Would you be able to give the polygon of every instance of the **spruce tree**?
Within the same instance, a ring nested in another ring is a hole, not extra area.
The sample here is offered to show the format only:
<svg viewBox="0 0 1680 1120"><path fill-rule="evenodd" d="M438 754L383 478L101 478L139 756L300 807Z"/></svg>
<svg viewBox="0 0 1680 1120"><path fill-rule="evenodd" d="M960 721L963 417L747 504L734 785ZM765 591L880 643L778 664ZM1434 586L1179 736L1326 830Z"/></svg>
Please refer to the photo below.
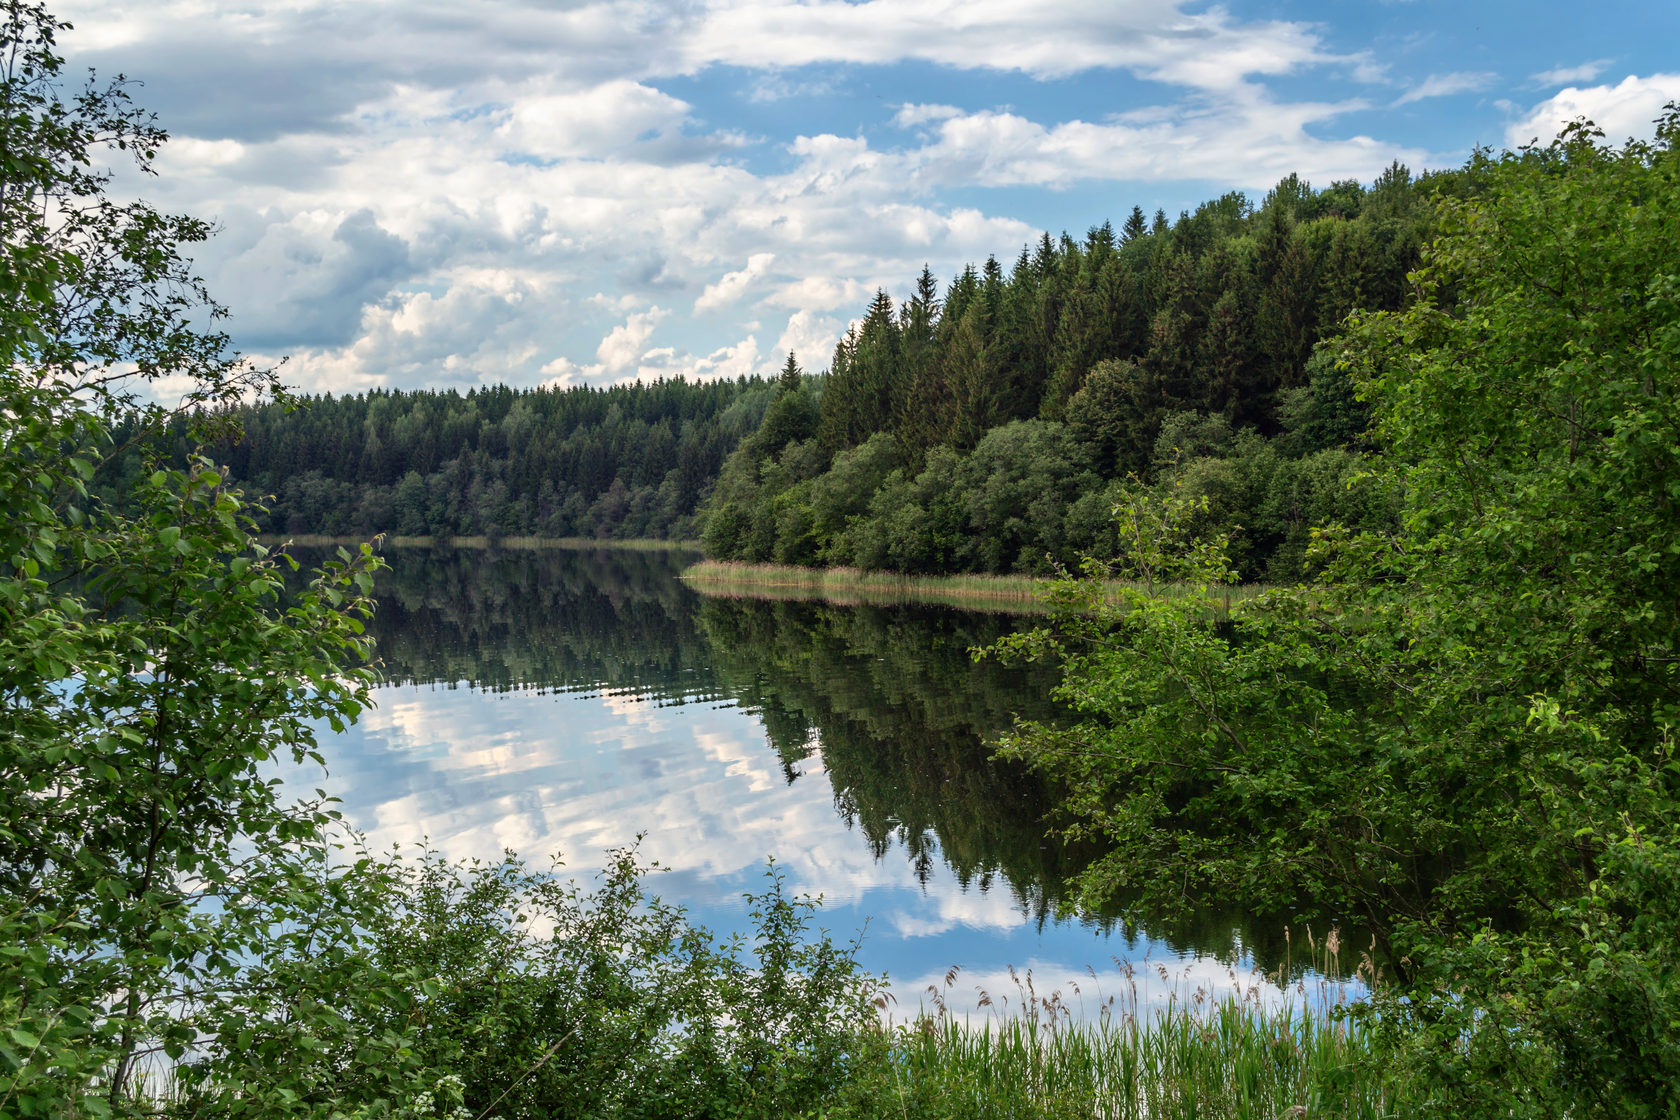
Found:
<svg viewBox="0 0 1680 1120"><path fill-rule="evenodd" d="M803 372L797 362L794 352L790 350L785 363L780 372L778 379L778 396L798 391L802 384Z"/></svg>
<svg viewBox="0 0 1680 1120"><path fill-rule="evenodd" d="M1122 228L1121 235L1123 243L1128 243L1148 233L1148 228L1145 216L1140 206L1134 205Z"/></svg>

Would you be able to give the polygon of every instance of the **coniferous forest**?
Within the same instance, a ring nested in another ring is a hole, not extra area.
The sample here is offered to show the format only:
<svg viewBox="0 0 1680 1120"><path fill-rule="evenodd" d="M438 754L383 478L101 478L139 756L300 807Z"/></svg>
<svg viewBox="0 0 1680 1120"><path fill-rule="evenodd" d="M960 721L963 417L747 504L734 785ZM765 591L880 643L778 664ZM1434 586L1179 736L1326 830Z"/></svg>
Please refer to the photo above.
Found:
<svg viewBox="0 0 1680 1120"><path fill-rule="evenodd" d="M757 426L773 394L763 381L671 382L608 388L518 391L501 387L457 393L373 391L363 395L314 397L238 410L244 434L220 449L231 471L255 490L273 495L267 527L273 533L479 535L692 538L697 508L728 454Z"/></svg>
<svg viewBox="0 0 1680 1120"><path fill-rule="evenodd" d="M1389 502L1352 482L1366 416L1332 351L1314 347L1350 310L1398 308L1428 232L1428 198L1466 183L1459 173L1414 180L1397 165L1368 188L1346 181L1319 192L1292 175L1255 207L1240 193L1228 194L1170 222L1134 209L1118 232L1105 223L1080 240L1043 238L1006 269L996 259L963 271L942 292L926 270L898 308L883 291L837 348L826 377L796 387L789 370L762 427L726 463L705 519L704 544L714 558L934 572L1044 572L1088 553L1111 554L1115 489L1130 477L1178 485L1208 499L1208 527L1232 530L1238 571L1246 578L1289 579L1298 574L1307 525L1331 518L1365 526L1389 516Z"/></svg>
<svg viewBox="0 0 1680 1120"><path fill-rule="evenodd" d="M597 388L364 393L235 410L243 432L218 454L252 491L272 495L265 528L275 533L695 538L717 559L932 572L1041 573L1113 550L1111 508L1131 477L1207 498L1203 529L1231 535L1234 568L1244 580L1288 581L1300 576L1309 525L1331 522L1375 528L1393 517L1393 498L1363 479L1358 464L1368 417L1332 347L1317 345L1352 311L1398 309L1430 231L1431 199L1473 191L1473 168L1415 178L1397 164L1369 186L1347 180L1320 190L1292 175L1255 204L1235 191L1170 220L1134 209L1122 223L1028 245L1007 268L994 257L942 284L925 268L900 304L881 290L818 372L791 355L777 381L660 382Z"/></svg>

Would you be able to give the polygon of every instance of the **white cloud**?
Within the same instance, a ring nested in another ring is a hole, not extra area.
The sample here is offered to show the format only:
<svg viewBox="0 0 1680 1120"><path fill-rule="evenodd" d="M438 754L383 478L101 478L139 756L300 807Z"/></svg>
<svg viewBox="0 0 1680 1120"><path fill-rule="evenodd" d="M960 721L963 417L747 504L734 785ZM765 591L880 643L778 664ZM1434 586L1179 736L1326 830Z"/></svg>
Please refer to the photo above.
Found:
<svg viewBox="0 0 1680 1120"><path fill-rule="evenodd" d="M727 273L706 288L695 302L693 309L697 312L723 307L738 301L755 281L764 276L775 256L771 251L752 254L742 269Z"/></svg>
<svg viewBox="0 0 1680 1120"><path fill-rule="evenodd" d="M757 374L767 376L773 374L779 363L760 354L756 337L751 334L735 344L719 348L704 356L696 356L670 347L645 353L636 373L622 380L653 380L659 378L682 377L691 380L731 379Z"/></svg>
<svg viewBox="0 0 1680 1120"><path fill-rule="evenodd" d="M943 120L933 142L907 155L911 174L924 182L981 184L991 186L1035 185L1061 187L1086 179L1168 180L1201 179L1234 186L1267 187L1293 171L1312 179L1367 178L1394 157L1415 165L1427 160L1427 153L1356 136L1335 140L1321 140L1307 128L1365 106L1363 102L1280 104L1256 93L1234 103L1199 106L1183 105L1130 113L1101 123L1076 120L1048 126L1008 112L981 112Z"/></svg>
<svg viewBox="0 0 1680 1120"><path fill-rule="evenodd" d="M544 388L569 388L583 384L587 374L585 369L566 357L562 356L543 364L538 371L540 386Z"/></svg>
<svg viewBox="0 0 1680 1120"><path fill-rule="evenodd" d="M655 306L645 311L632 313L624 323L614 328L599 344L596 354L602 372L609 374L620 374L637 361L658 323L670 313L664 309Z"/></svg>
<svg viewBox="0 0 1680 1120"><path fill-rule="evenodd" d="M1370 84L1382 83L1387 80L1390 64L1378 60L1368 51L1356 53L1348 59L1351 74L1355 81Z"/></svg>
<svg viewBox="0 0 1680 1120"><path fill-rule="evenodd" d="M900 292L926 262L940 274L1036 239L1040 230L967 195L959 206L944 193L957 187L1062 187L1081 181L1212 181L1264 188L1286 173L1369 177L1395 157L1421 164L1425 154L1335 132L1335 120L1363 102L1286 103L1258 84L1263 78L1323 66L1368 79L1377 65L1366 52L1332 54L1315 24L1243 20L1218 7L1188 13L1180 0L1073 0L1050 8L1015 0L953 6L946 0L701 0L598 0L564 9L532 0L480 0L469 13L442 0L246 0L236 7L193 0L63 0L79 29L64 40L74 59L144 77L142 97L178 135L146 197L217 221L227 232L200 257L213 290L234 309L234 342L249 351L294 355L286 376L312 387L625 378L653 368L711 374L776 364L789 347L820 366L843 324L879 285ZM852 95L843 64L908 62L1050 77L1115 68L1161 84L1158 108L1090 120L858 97L858 128L756 139L712 114L760 97ZM650 359L653 320L632 317L688 303L694 316ZM685 83L681 98L660 87L665 77L723 73L722 91ZM756 316L787 321L772 357L758 352ZM869 139L888 123L910 131L903 149ZM466 316L459 331L439 319L446 308ZM490 274L519 278L516 287L485 286Z"/></svg>
<svg viewBox="0 0 1680 1120"><path fill-rule="evenodd" d="M369 208L350 212L310 208L273 221L245 210L222 214L230 232L212 242L199 258L215 293L234 310L231 325L245 345L261 349L287 344L324 347L353 343L364 322L367 308L385 299L415 271L407 244L381 224Z"/></svg>
<svg viewBox="0 0 1680 1120"><path fill-rule="evenodd" d="M1444 74L1431 74L1420 84L1406 92L1392 104L1396 107L1431 98L1447 96L1486 89L1498 76L1488 72L1453 72Z"/></svg>
<svg viewBox="0 0 1680 1120"><path fill-rule="evenodd" d="M158 168L159 173L174 176L200 176L218 174L243 159L247 153L246 146L238 141L229 139L215 140L204 140L190 137L176 138L163 149Z"/></svg>
<svg viewBox="0 0 1680 1120"><path fill-rule="evenodd" d="M854 307L867 300L872 289L860 281L848 279L838 280L831 276L809 276L782 285L765 298L765 302L774 306L798 308L808 312L829 311Z"/></svg>
<svg viewBox="0 0 1680 1120"><path fill-rule="evenodd" d="M802 369L808 373L816 373L826 369L840 335L845 327L845 323L830 317L818 315L809 310L799 310L789 316L786 327L772 351L772 356L794 354Z"/></svg>
<svg viewBox="0 0 1680 1120"><path fill-rule="evenodd" d="M1531 75L1531 81L1540 86L1555 86L1590 81L1598 77L1610 64L1610 59L1598 59L1577 66L1556 68Z"/></svg>
<svg viewBox="0 0 1680 1120"><path fill-rule="evenodd" d="M380 386L408 386L422 383L478 385L508 381L508 371L527 368L538 355L537 319L528 312L532 304L552 304L545 280L509 270L479 269L455 272L438 291L399 292L363 309L358 337L346 347L306 347L293 351L282 373L286 383L312 391L351 391ZM278 361L278 352L258 350L252 356L261 361Z"/></svg>
<svg viewBox="0 0 1680 1120"><path fill-rule="evenodd" d="M893 118L893 124L900 129L910 129L927 123L945 120L963 115L963 111L955 106L939 104L914 104L908 103L901 106Z"/></svg>
<svg viewBox="0 0 1680 1120"><path fill-rule="evenodd" d="M563 91L544 91L514 94L510 111L494 135L515 152L543 158L596 157L627 147L650 132L663 137L679 129L690 113L688 104L637 82L621 79L582 89Z"/></svg>
<svg viewBox="0 0 1680 1120"><path fill-rule="evenodd" d="M1113 961L1117 968L1098 969L1073 962L1032 958L1019 967L985 966L961 969L946 983L948 972L942 968L916 977L895 979L894 988L899 994L896 1016L914 1015L918 1009L931 1010L928 988L938 991L945 1008L960 1020L967 1016L976 1026L1042 1011L1042 999L1058 999L1074 1018L1097 1018L1106 1005L1115 1018L1130 1015L1149 1017L1170 1006L1188 1010L1217 1004L1228 998L1247 1000L1272 1009L1292 1002L1321 1004L1346 989L1357 995L1357 986L1306 981L1297 988L1280 989L1265 974L1247 962L1227 963L1216 956L1178 952L1165 943L1145 941L1130 952L1144 951L1144 957Z"/></svg>
<svg viewBox="0 0 1680 1120"><path fill-rule="evenodd" d="M1004 930L1018 926L1026 916L1022 907L1005 891L996 890L988 892L971 892L956 894L942 894L922 901L915 911L903 910L889 911L882 916L886 923L905 937L937 936L954 928Z"/></svg>
<svg viewBox="0 0 1680 1120"><path fill-rule="evenodd" d="M748 101L755 104L769 104L794 98L822 98L836 95L839 89L834 82L824 80L802 81L792 81L782 74L768 74L753 82L747 93Z"/></svg>
<svg viewBox="0 0 1680 1120"><path fill-rule="evenodd" d="M1046 79L1096 69L1127 69L1147 78L1216 89L1229 87L1253 75L1280 75L1314 64L1358 62L1360 56L1329 53L1311 23L1274 20L1244 22L1220 6L1188 12L1184 0L1070 0L1048 7L1029 0L998 0L957 6L945 0L714 0L690 5L669 0L602 0L564 8L531 0L479 0L466 20L449 0L407 0L402 4L329 2L325 0L254 0L234 6L207 6L200 0L155 0L141 7L116 0L62 0L62 7L79 25L97 28L74 49L110 51L184 41L182 28L192 28L191 40L211 52L227 41L253 49L255 68L286 65L308 48L348 87L426 70L456 78L469 68L462 59L492 59L510 81L560 72L581 83L609 77L634 80L732 66L771 73L813 64L924 62L964 69L1008 70Z"/></svg>
<svg viewBox="0 0 1680 1120"><path fill-rule="evenodd" d="M1602 85L1585 88L1566 88L1537 105L1528 114L1507 128L1507 142L1514 148L1536 140L1545 144L1558 134L1564 125L1581 118L1589 119L1613 141L1654 136L1654 123L1666 102L1680 101L1680 73L1658 73L1647 77L1629 76L1616 85Z"/></svg>
<svg viewBox="0 0 1680 1120"><path fill-rule="evenodd" d="M955 5L946 0L744 0L710 5L675 40L686 69L692 72L716 63L762 69L821 63L881 64L917 60L964 69L1014 70L1047 79L1093 69L1125 68L1148 78L1213 89L1228 88L1252 74L1288 74L1305 65L1345 60L1323 50L1318 35L1308 24L1277 21L1241 23L1219 6L1200 13L1186 12L1177 0L1068 0L1048 7L1024 0Z"/></svg>
<svg viewBox="0 0 1680 1120"><path fill-rule="evenodd" d="M584 301L590 305L607 309L618 314L627 314L637 309L642 302L637 296L629 294L610 296L603 292L597 292Z"/></svg>

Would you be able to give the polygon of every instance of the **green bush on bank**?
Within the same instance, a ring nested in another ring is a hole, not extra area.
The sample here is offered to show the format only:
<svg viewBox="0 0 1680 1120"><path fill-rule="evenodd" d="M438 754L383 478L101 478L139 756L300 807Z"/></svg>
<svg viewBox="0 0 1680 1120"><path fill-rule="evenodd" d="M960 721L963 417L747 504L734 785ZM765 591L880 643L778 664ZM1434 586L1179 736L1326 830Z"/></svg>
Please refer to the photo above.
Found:
<svg viewBox="0 0 1680 1120"><path fill-rule="evenodd" d="M877 980L858 971L852 949L812 933L813 903L787 896L778 873L751 902L754 932L722 943L644 890L644 868L621 850L589 891L555 874L533 872L511 856L496 864L455 864L429 853L362 860L320 913L294 916L295 933L282 947L243 971L240 1020L198 1040L152 1102L137 1095L130 1105L181 1117L403 1113L427 1089L445 1078L471 1117L716 1117L789 1115L831 1096L851 1074L859 1040L874 1026Z"/></svg>
<svg viewBox="0 0 1680 1120"><path fill-rule="evenodd" d="M1444 204L1409 309L1354 318L1338 349L1374 413L1372 472L1399 501L1398 526L1387 531L1332 524L1314 530L1318 578L1234 606L1230 629L1212 630L1172 598L1122 588L1118 607L1107 603L1101 576L1215 582L1228 579L1229 553L1204 531L1214 495L1182 478L1165 490L1132 492L1119 506L1121 558L1059 588L1053 625L1000 643L1002 655L1063 658L1059 696L1079 714L1070 725L1017 727L1005 750L1065 785L1071 827L1112 846L1084 875L1087 900L1127 892L1164 911L1212 898L1362 922L1377 932L1389 985L1378 992L1376 1026L1400 1067L1429 1087L1434 1115L1518 1117L1658 1117L1680 1112L1680 706L1680 549L1676 533L1680 488L1680 108L1668 108L1652 141L1613 146L1581 124L1545 148L1478 158L1481 195Z"/></svg>
<svg viewBox="0 0 1680 1120"><path fill-rule="evenodd" d="M701 541L708 556L717 560L932 575L972 573L1046 575L1077 565L1082 555L1112 556L1117 548L1112 510L1125 495L1146 484L1159 489L1178 487L1209 500L1197 528L1229 538L1231 563L1241 581L1293 583L1304 577L1311 528L1333 522L1376 532L1393 528L1398 514L1397 494L1374 477L1357 447L1321 442L1308 389L1301 389L1286 412L1287 431L1269 440L1250 428L1235 432L1223 415L1184 410L1165 415L1144 473L1121 478L1093 468L1088 433L1074 424L1040 419L1017 420L991 428L968 450L937 446L914 468L891 433L879 432L826 460L815 438L790 443L771 456L753 439L726 462L704 518ZM1334 366L1328 349L1309 364L1316 371ZM1086 388L1100 384L1106 371L1098 366Z"/></svg>

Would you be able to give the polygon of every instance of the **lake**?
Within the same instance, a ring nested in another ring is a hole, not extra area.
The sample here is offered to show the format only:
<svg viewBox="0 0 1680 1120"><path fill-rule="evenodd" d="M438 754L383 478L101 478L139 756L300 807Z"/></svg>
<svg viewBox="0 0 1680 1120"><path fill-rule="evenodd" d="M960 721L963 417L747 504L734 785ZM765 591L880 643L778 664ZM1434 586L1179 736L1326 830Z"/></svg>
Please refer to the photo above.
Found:
<svg viewBox="0 0 1680 1120"><path fill-rule="evenodd" d="M1068 879L1087 855L1049 838L1052 793L1024 769L992 760L985 742L1018 716L1053 720L1052 673L975 662L968 653L1031 619L929 606L857 606L702 596L676 577L697 555L673 550L392 549L378 585L376 707L345 733L321 735L329 772L289 771L288 781L337 795L346 818L378 847L426 842L449 857L493 860L509 849L536 865L560 854L569 875L592 877L608 849L630 845L663 868L649 887L722 935L749 927L744 893L761 889L771 859L795 892L822 896L821 924L843 941L861 933L860 963L889 973L902 1008L961 968L945 997L960 1008L1016 991L1009 968L1091 1010L1135 975L1142 1004L1241 987L1275 999L1261 972L1302 980L1302 930L1292 953L1281 923L1214 911L1169 930L1143 926L1123 911L1073 918Z"/></svg>

